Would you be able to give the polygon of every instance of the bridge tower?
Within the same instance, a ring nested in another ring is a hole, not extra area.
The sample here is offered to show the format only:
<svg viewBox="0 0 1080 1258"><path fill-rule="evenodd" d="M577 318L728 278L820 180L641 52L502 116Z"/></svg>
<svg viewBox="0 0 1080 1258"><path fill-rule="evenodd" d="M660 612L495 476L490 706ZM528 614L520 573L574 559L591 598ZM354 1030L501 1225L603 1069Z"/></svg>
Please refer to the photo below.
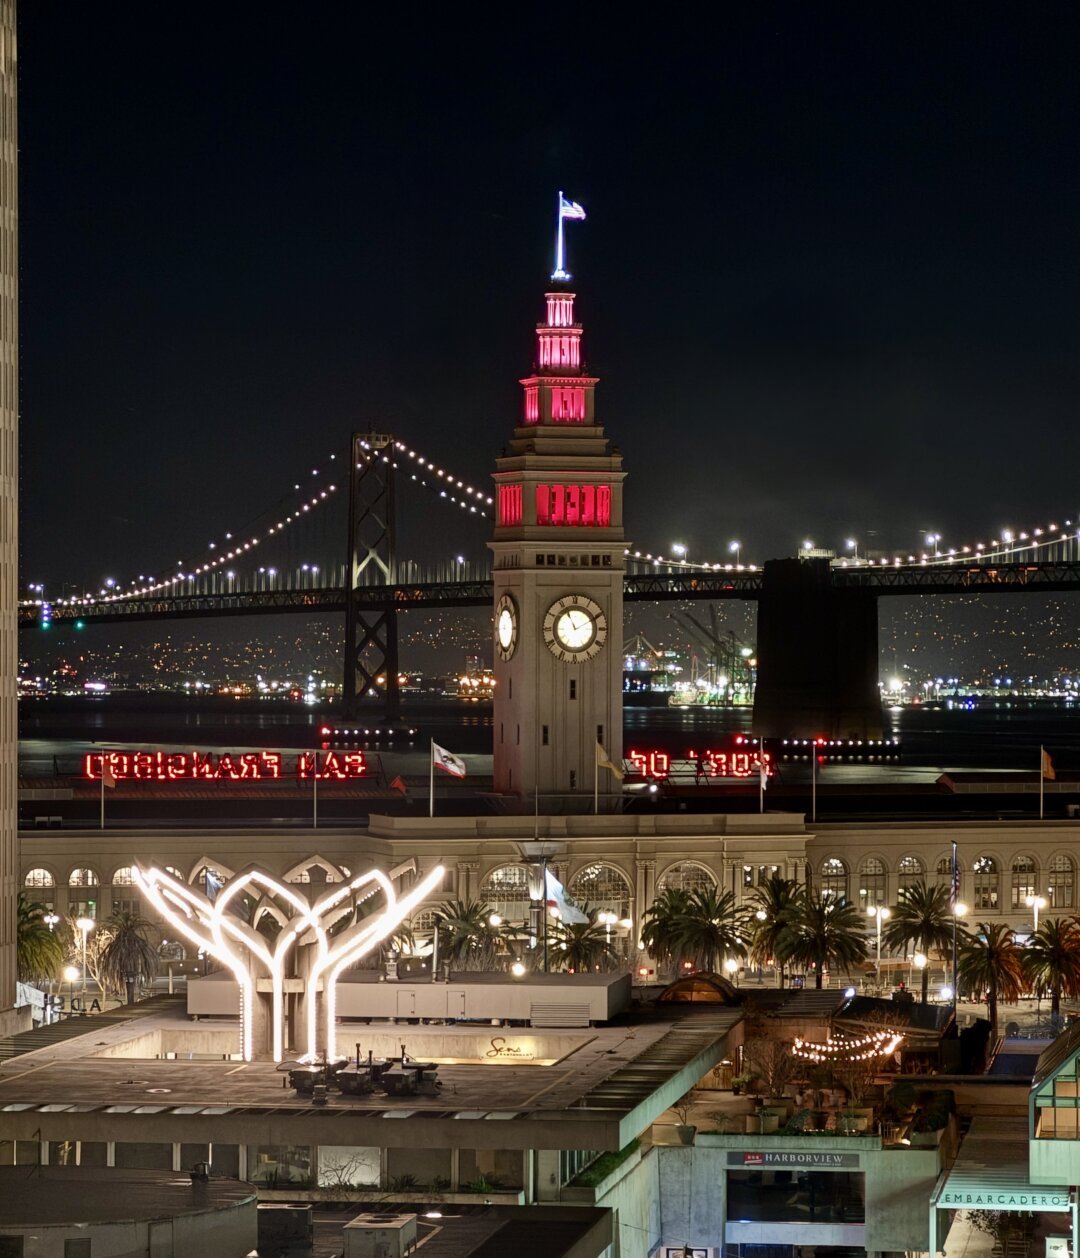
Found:
<svg viewBox="0 0 1080 1258"><path fill-rule="evenodd" d="M400 719L399 662L396 608L390 596L379 606L360 606L358 591L365 585L392 587L397 579L395 547L395 485L396 443L391 434L352 434L350 450L349 541L345 578L346 614L342 714L350 720L360 715L360 703L369 698L382 699L382 726L394 726Z"/></svg>
<svg viewBox="0 0 1080 1258"><path fill-rule="evenodd" d="M582 357L582 325L574 320L575 293L554 285L546 295L546 319L538 324L534 371L522 381L524 409L508 449L496 462L496 517L493 541L495 696L494 700L494 790L519 799L524 811L536 807L546 812L592 810L599 740L616 764L622 758L622 672L624 547L621 455L606 439L593 410L597 378L586 373ZM619 784L603 769L599 777L601 807L610 806Z"/></svg>

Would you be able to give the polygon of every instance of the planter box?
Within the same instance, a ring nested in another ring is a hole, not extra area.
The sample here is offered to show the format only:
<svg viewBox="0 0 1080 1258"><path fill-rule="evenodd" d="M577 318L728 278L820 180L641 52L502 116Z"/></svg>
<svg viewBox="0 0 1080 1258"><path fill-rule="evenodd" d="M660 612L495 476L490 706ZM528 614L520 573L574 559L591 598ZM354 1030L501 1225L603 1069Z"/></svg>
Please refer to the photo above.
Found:
<svg viewBox="0 0 1080 1258"><path fill-rule="evenodd" d="M413 1204L429 1202L433 1204L474 1205L490 1201L494 1205L525 1205L525 1190L494 1190L484 1193L440 1192L427 1188L418 1188L403 1192L393 1192L376 1189L353 1189L328 1186L317 1189L270 1189L256 1186L259 1202L302 1202L323 1203L333 1201L379 1204Z"/></svg>
<svg viewBox="0 0 1080 1258"><path fill-rule="evenodd" d="M563 1186L559 1197L562 1202L589 1204L597 1204L619 1181L633 1170L642 1159L642 1150L638 1148L608 1175L595 1186Z"/></svg>

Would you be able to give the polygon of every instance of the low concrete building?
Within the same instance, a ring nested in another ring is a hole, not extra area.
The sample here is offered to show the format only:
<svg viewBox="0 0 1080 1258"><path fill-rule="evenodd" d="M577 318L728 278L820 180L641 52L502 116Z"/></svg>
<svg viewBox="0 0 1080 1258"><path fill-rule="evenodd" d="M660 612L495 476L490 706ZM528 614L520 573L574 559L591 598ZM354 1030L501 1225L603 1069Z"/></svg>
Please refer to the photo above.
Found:
<svg viewBox="0 0 1080 1258"><path fill-rule="evenodd" d="M29 1258L145 1258L149 1253L159 1258L245 1258L257 1243L257 1193L253 1186L234 1179L216 1178L208 1182L196 1181L189 1175L163 1171L44 1165L28 1170L26 1166L0 1167L0 1253Z"/></svg>

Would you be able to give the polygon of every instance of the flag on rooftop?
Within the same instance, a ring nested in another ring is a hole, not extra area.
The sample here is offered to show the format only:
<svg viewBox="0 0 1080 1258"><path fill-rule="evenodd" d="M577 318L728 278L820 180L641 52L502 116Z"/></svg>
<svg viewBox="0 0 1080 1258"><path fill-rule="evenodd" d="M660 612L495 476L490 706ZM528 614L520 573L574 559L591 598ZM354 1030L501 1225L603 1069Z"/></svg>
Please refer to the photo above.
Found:
<svg viewBox="0 0 1080 1258"><path fill-rule="evenodd" d="M450 775L460 778L466 777L466 765L463 759L455 755L432 741L432 755L434 765Z"/></svg>
<svg viewBox="0 0 1080 1258"><path fill-rule="evenodd" d="M560 215L562 219L586 220L586 213L582 206L576 202L568 200L560 194Z"/></svg>
<svg viewBox="0 0 1080 1258"><path fill-rule="evenodd" d="M606 768L621 782L624 778L624 771L611 760L599 739L596 744L596 763L599 768Z"/></svg>
<svg viewBox="0 0 1080 1258"><path fill-rule="evenodd" d="M390 789L398 791L403 795L407 795L407 784L402 776L398 774L389 784Z"/></svg>
<svg viewBox="0 0 1080 1258"><path fill-rule="evenodd" d="M115 788L117 784L117 780L111 769L107 758L102 756L102 767L101 778L103 786L111 789Z"/></svg>
<svg viewBox="0 0 1080 1258"><path fill-rule="evenodd" d="M565 924L588 924L589 918L576 906L571 904L567 898L565 889L550 869L545 869L546 891L546 905L548 909L555 909L561 922Z"/></svg>
<svg viewBox="0 0 1080 1258"><path fill-rule="evenodd" d="M1051 756L1045 749L1041 749L1041 775L1043 779L1052 781L1056 780L1056 775Z"/></svg>

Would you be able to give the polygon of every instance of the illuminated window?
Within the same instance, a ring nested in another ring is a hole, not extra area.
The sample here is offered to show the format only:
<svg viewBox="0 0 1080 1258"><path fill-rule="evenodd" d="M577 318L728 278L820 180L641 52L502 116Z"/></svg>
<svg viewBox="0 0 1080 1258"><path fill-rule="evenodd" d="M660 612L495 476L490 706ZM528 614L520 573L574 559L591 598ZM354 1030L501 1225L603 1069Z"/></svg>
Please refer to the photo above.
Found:
<svg viewBox="0 0 1080 1258"><path fill-rule="evenodd" d="M630 918L631 892L629 882L618 868L605 863L595 863L586 866L577 872L568 884L569 894L578 906L588 905L590 911L601 909L615 912L619 920Z"/></svg>
<svg viewBox="0 0 1080 1258"><path fill-rule="evenodd" d="M72 870L68 880L69 887L98 887L99 881L96 872L88 868L77 868Z"/></svg>
<svg viewBox="0 0 1080 1258"><path fill-rule="evenodd" d="M536 521L538 525L598 527L609 527L611 520L611 487L607 485L555 484L541 484L536 486Z"/></svg>
<svg viewBox="0 0 1080 1258"><path fill-rule="evenodd" d="M838 858L830 858L822 863L820 876L822 897L826 897L838 899L846 899L848 894L848 869L844 862Z"/></svg>
<svg viewBox="0 0 1080 1258"><path fill-rule="evenodd" d="M973 906L976 911L997 911L999 903L999 894L1000 874L996 860L991 857L980 857L973 862Z"/></svg>
<svg viewBox="0 0 1080 1258"><path fill-rule="evenodd" d="M1027 856L1019 856L1013 860L1011 875L1011 904L1014 909L1025 907L1026 899L1036 894L1037 866L1034 860Z"/></svg>
<svg viewBox="0 0 1080 1258"><path fill-rule="evenodd" d="M46 888L55 886L55 879L51 872L43 868L34 868L26 872L23 882L23 886L31 888Z"/></svg>
<svg viewBox="0 0 1080 1258"><path fill-rule="evenodd" d="M580 423L585 420L585 390L579 386L564 386L551 389L551 417L553 422Z"/></svg>
<svg viewBox="0 0 1080 1258"><path fill-rule="evenodd" d="M915 885L924 879L925 869L922 861L917 857L908 855L902 858L899 863L897 873L898 889L902 891Z"/></svg>
<svg viewBox="0 0 1080 1258"><path fill-rule="evenodd" d="M524 416L526 424L536 424L539 420L538 386L533 385L525 387Z"/></svg>
<svg viewBox="0 0 1080 1258"><path fill-rule="evenodd" d="M522 485L500 485L498 491L499 525L504 526L520 524L522 520Z"/></svg>
<svg viewBox="0 0 1080 1258"><path fill-rule="evenodd" d="M864 911L868 908L883 905L886 901L886 892L887 876L885 864L877 857L866 857L859 868L859 907Z"/></svg>
<svg viewBox="0 0 1080 1258"><path fill-rule="evenodd" d="M112 878L112 886L130 886L134 884L134 871L132 867L128 866L116 870Z"/></svg>
<svg viewBox="0 0 1080 1258"><path fill-rule="evenodd" d="M1050 907L1054 909L1071 909L1074 905L1074 885L1075 867L1072 858L1067 855L1058 855L1051 860L1048 871L1048 886Z"/></svg>
<svg viewBox="0 0 1080 1258"><path fill-rule="evenodd" d="M657 884L658 893L668 890L679 890L689 892L710 890L717 888L717 880L709 870L702 866L692 862L680 862L668 868L659 878Z"/></svg>
<svg viewBox="0 0 1080 1258"><path fill-rule="evenodd" d="M493 870L483 878L480 888L480 899L489 906L491 912L498 914L507 922L523 924L528 922L530 901L529 874L527 866L519 864L506 866Z"/></svg>

